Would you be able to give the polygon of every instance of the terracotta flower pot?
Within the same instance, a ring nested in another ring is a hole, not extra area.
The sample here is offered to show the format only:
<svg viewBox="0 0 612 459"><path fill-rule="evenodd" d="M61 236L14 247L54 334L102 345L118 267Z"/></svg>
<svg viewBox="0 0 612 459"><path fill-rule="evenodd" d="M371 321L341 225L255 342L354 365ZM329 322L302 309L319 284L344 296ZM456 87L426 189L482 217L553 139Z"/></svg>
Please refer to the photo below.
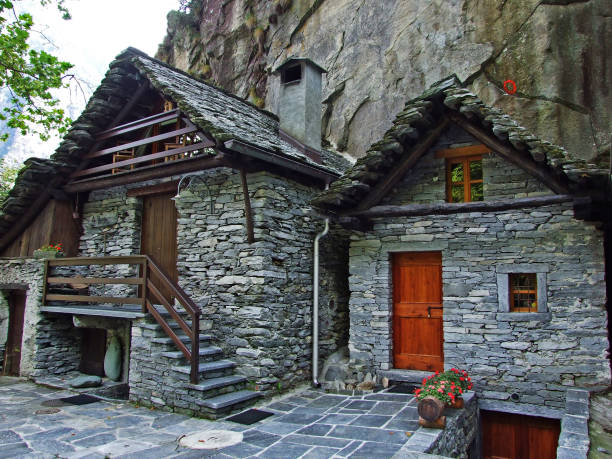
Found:
<svg viewBox="0 0 612 459"><path fill-rule="evenodd" d="M454 401L447 405L449 407L455 409L459 409L464 408L464 401L462 397L458 396L459 397L456 397Z"/></svg>
<svg viewBox="0 0 612 459"><path fill-rule="evenodd" d="M419 425L423 427L430 428L436 428L441 429L445 428L446 416L442 416L432 422L433 421L428 421L423 418L419 415Z"/></svg>

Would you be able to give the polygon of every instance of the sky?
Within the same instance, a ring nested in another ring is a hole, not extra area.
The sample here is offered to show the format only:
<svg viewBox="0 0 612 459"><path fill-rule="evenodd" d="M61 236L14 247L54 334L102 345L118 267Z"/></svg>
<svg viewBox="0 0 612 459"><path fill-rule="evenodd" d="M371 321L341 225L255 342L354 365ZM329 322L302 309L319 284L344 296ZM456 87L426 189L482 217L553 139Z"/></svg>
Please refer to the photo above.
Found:
<svg viewBox="0 0 612 459"><path fill-rule="evenodd" d="M81 82L85 95L75 87L71 91L63 90L57 93L65 110L69 112L71 118L76 119L93 91L99 84L110 63L116 55L129 46L137 48L152 56L155 54L166 33L166 16L169 11L179 8L179 0L66 0L65 5L70 11L72 19L67 21L62 19L55 5L41 6L39 0L18 0L13 2L17 10L32 13L35 30L42 33L53 45L49 44L40 34L32 33L32 46L38 48L42 47L62 60L70 61L75 66L70 72L75 74ZM39 141L38 136L24 137L18 134L4 144L0 144L0 157L6 155L7 159L20 162L31 156L49 158L61 140L57 136L46 142Z"/></svg>

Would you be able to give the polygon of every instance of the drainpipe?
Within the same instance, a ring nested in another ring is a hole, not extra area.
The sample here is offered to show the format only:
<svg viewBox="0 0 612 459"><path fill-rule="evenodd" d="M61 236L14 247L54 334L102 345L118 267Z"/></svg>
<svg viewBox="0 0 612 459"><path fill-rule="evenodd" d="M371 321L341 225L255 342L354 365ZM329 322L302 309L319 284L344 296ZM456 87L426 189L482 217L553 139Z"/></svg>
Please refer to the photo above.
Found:
<svg viewBox="0 0 612 459"><path fill-rule="evenodd" d="M319 336L319 323L318 312L319 305L318 301L319 285L319 240L325 236L329 230L329 218L325 218L325 226L322 232L317 234L314 241L314 264L313 287L313 345L312 368L312 382L315 387L320 387L321 385L318 379Z"/></svg>

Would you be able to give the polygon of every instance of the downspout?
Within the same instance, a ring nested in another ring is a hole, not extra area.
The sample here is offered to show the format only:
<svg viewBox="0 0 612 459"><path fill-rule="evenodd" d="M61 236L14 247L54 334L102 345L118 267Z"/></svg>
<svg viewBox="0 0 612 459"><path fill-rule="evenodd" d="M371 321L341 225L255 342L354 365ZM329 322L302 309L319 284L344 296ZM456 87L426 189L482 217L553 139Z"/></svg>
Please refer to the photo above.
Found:
<svg viewBox="0 0 612 459"><path fill-rule="evenodd" d="M319 241L329 232L329 218L325 218L325 225L324 230L316 235L314 242L314 263L313 286L313 334L312 379L313 386L320 387L321 385L318 379L319 337L319 319L318 315L319 311L319 300L318 296L319 292Z"/></svg>

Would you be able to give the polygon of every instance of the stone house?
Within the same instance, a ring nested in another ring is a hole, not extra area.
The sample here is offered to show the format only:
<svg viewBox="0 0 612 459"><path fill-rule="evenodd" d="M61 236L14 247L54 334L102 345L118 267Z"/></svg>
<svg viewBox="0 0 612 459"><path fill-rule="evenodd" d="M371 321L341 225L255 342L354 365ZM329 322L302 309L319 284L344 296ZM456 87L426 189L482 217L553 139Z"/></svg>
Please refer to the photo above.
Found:
<svg viewBox="0 0 612 459"><path fill-rule="evenodd" d="M119 342L123 361L119 381L128 386L131 401L211 416L241 407L259 394L282 390L308 380L311 366L313 242L324 221L313 213L308 202L345 169L349 163L337 154L321 149L320 122L321 84L323 70L308 60L292 59L276 69L279 103L293 108L280 123L277 116L130 48L117 57L83 112L50 160L29 159L3 207L0 228L0 279L0 333L6 372L35 378L67 374L78 369L103 375L105 354L111 339ZM327 237L321 246L320 283L320 350L322 359L347 342L348 309L348 241L337 236ZM62 242L67 258L40 260L32 257L35 248Z"/></svg>
<svg viewBox="0 0 612 459"><path fill-rule="evenodd" d="M610 386L609 331L606 277L606 263L609 258L609 173L606 158L601 166L571 159L565 150L534 137L497 109L489 108L451 76L406 104L382 139L312 203L322 212L350 230L349 281L349 370L359 379L368 372L397 381L419 382L429 372L457 367L467 370L474 380L481 408L522 413L553 413L564 406L566 390L575 387L594 389Z"/></svg>

